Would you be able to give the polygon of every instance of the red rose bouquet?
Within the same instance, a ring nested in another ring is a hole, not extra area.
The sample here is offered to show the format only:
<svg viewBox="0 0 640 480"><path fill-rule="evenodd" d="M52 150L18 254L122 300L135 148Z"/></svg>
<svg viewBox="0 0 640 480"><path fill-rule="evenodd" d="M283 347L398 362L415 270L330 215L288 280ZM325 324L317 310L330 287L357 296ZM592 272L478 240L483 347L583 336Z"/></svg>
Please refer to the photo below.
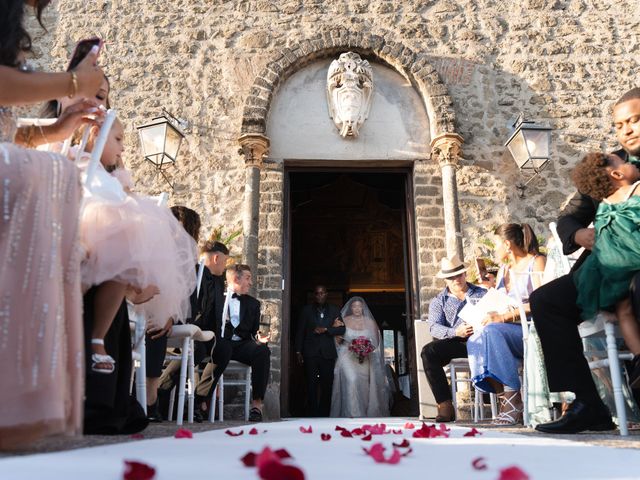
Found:
<svg viewBox="0 0 640 480"><path fill-rule="evenodd" d="M363 361L367 358L369 354L375 350L375 348L370 340L367 337L361 336L353 339L348 347L349 351L353 353L358 359L359 363L363 363Z"/></svg>

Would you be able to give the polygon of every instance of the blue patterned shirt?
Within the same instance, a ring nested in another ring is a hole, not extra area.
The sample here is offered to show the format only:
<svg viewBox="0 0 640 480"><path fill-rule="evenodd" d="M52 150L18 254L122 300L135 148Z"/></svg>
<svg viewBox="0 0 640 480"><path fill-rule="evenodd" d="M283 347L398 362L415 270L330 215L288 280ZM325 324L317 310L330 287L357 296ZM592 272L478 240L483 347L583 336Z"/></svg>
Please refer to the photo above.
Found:
<svg viewBox="0 0 640 480"><path fill-rule="evenodd" d="M457 315L466 303L466 298L462 301L450 293L447 287L433 299L430 301L428 319L431 336L437 339L454 338L456 328L463 322ZM486 294L487 290L481 287L467 283L468 289L465 297L480 298Z"/></svg>

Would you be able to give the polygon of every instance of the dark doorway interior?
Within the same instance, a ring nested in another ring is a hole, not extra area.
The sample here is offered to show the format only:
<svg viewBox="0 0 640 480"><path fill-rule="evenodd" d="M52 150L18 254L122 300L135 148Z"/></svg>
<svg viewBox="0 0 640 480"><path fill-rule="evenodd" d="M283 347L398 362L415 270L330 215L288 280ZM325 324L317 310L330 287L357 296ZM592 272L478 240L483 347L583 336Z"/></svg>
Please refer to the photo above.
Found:
<svg viewBox="0 0 640 480"><path fill-rule="evenodd" d="M288 399L290 416L304 416L306 401L305 379L302 368L296 364L294 342L300 310L304 305L311 302L313 289L316 284L325 284L329 293L329 302L341 307L351 296L360 295L366 300L382 332L385 349L385 359L397 373L407 395L412 390L408 373L409 356L407 312L411 304L407 286L410 282L407 237L407 173L391 172L289 172L290 252L290 330Z"/></svg>

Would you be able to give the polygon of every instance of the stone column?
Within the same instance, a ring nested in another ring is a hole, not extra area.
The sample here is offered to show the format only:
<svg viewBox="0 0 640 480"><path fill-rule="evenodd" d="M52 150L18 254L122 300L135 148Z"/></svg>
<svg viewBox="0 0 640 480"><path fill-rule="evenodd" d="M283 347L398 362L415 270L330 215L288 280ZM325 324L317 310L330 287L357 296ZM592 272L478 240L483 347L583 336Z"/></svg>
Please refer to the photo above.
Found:
<svg viewBox="0 0 640 480"><path fill-rule="evenodd" d="M456 171L461 154L461 146L463 142L463 138L459 135L454 133L446 133L436 136L431 142L432 154L432 159L437 161L441 169L444 216L446 247L447 255L450 256L456 254L462 259L464 259L463 253L457 188Z"/></svg>
<svg viewBox="0 0 640 480"><path fill-rule="evenodd" d="M263 163L263 159L267 156L270 143L269 138L261 134L242 134L238 140L240 144L239 154L244 155L246 168L246 177L242 215L243 219L243 262L249 265L254 273L254 280L258 270L259 201L260 193L260 173ZM255 294L255 285L251 294Z"/></svg>

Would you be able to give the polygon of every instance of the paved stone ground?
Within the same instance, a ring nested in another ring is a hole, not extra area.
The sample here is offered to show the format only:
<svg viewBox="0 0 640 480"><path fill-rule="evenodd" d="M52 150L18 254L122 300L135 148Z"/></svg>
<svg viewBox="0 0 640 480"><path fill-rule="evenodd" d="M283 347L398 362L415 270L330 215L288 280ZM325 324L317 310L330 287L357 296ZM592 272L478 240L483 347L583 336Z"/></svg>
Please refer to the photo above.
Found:
<svg viewBox="0 0 640 480"><path fill-rule="evenodd" d="M477 423L457 422L456 425L469 427L484 428L512 433L527 435L544 436L573 441L583 442L594 445L621 448L640 449L640 428L631 430L629 437L623 438L616 432L610 434L594 433L586 433L571 435L544 435L530 428L518 427L497 427L481 422ZM89 435L78 438L54 438L43 440L34 444L30 448L10 453L0 453L0 458L15 455L24 455L68 450L135 441L131 436L114 436ZM143 433L145 439L158 438L172 436L178 428L174 422L164 422L160 424L151 424ZM226 421L213 424L207 422L182 425L195 433L218 429L237 428L247 424L242 421Z"/></svg>

